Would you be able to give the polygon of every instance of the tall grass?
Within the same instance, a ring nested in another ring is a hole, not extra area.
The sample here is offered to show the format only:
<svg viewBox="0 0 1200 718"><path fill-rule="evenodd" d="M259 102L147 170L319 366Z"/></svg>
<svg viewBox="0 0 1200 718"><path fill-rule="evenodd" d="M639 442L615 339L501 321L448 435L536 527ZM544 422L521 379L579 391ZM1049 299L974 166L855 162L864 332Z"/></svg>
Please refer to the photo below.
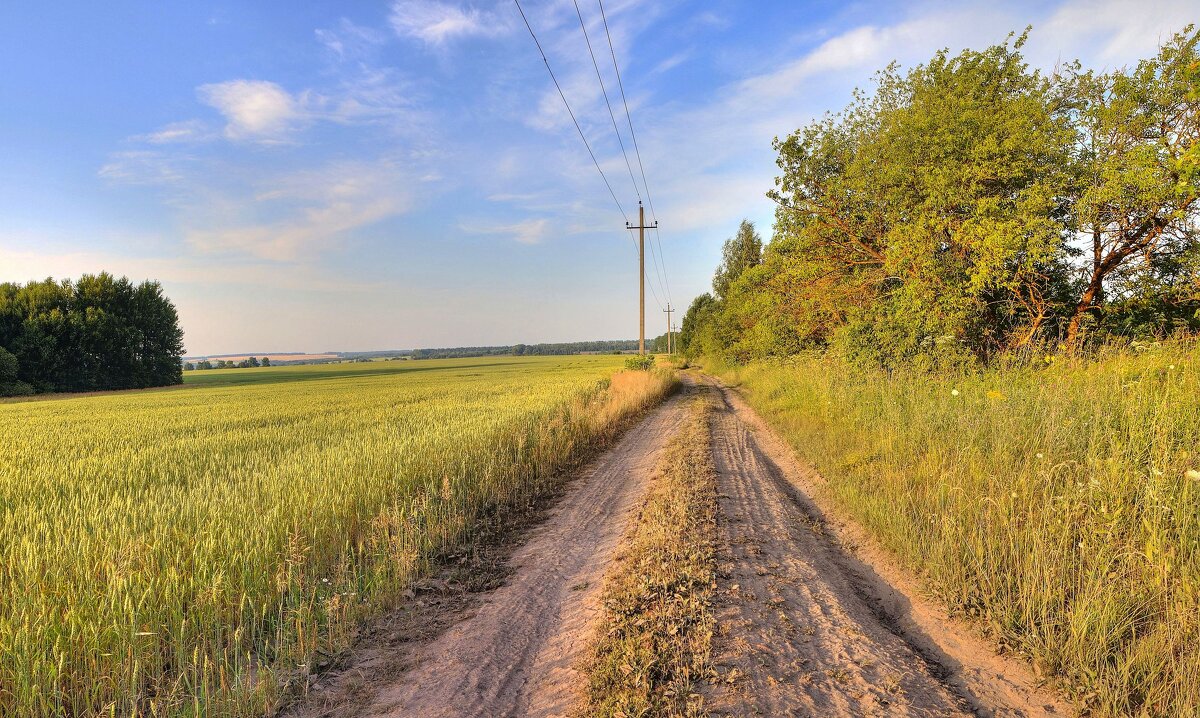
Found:
<svg viewBox="0 0 1200 718"><path fill-rule="evenodd" d="M1011 368L946 378L858 373L831 359L804 358L785 365L713 368L740 386L750 400L825 477L830 495L906 564L926 577L927 585L952 608L979 621L1005 648L1028 657L1041 675L1058 683L1097 716L1200 716L1200 379L1200 347L1195 343L1158 345L1088 360L1047 359L1043 368Z"/></svg>
<svg viewBox="0 0 1200 718"><path fill-rule="evenodd" d="M260 383L0 405L0 715L24 716L261 714L275 704L283 677L300 672L313 653L339 649L356 620L391 603L437 551L468 539L477 517L495 507L526 505L592 446L610 439L625 418L664 395L672 380L647 372L613 374L619 358L422 362L383 370L372 365L266 370Z"/></svg>

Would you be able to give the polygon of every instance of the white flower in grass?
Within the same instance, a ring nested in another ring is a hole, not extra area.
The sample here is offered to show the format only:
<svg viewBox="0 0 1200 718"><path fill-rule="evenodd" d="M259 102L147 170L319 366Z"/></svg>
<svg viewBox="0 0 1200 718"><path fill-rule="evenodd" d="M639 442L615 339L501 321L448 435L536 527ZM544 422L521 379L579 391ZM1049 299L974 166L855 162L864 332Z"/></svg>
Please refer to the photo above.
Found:
<svg viewBox="0 0 1200 718"><path fill-rule="evenodd" d="M1185 477L1191 480L1196 481L1200 481L1200 471L1192 469L1185 472Z"/></svg>
<svg viewBox="0 0 1200 718"><path fill-rule="evenodd" d="M955 388L956 389L952 389L951 394L953 396L959 396L960 394L959 390Z"/></svg>

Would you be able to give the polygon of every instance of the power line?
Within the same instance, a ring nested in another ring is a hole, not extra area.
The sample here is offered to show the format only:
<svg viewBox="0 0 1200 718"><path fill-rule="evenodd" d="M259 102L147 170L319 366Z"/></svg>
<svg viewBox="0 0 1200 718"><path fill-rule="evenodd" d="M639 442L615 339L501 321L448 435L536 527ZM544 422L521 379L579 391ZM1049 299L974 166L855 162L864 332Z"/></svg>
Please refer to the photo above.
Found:
<svg viewBox="0 0 1200 718"><path fill-rule="evenodd" d="M647 202L651 211L652 219L656 221L656 214L645 173L639 145L637 141L625 92L623 86L615 51L602 0L597 0L601 14L607 40L624 108L644 187L646 191ZM657 241L659 258L662 262L662 280L669 302L671 297L665 262L662 256L661 245L661 235L655 227L655 234Z"/></svg>
<svg viewBox="0 0 1200 718"><path fill-rule="evenodd" d="M602 169L570 105L552 69L544 51L521 6L519 0L514 0L525 24L543 60L553 82L595 166L614 201L622 215L628 223L628 218L609 181Z"/></svg>
<svg viewBox="0 0 1200 718"><path fill-rule="evenodd" d="M617 125L612 107L590 40L577 0L573 1L585 40L610 117L614 131L616 135L632 182L639 200L642 198L637 182L632 171L632 167L620 132Z"/></svg>
<svg viewBox="0 0 1200 718"><path fill-rule="evenodd" d="M623 141L607 91L586 26L577 0L573 0L582 31L610 118L617 139L630 177L639 201L643 198ZM660 288L666 293L666 285L663 271L658 268L662 259L661 246L660 239L657 257L655 254L653 241L651 245L651 257ZM651 292L661 309L662 305L651 283Z"/></svg>

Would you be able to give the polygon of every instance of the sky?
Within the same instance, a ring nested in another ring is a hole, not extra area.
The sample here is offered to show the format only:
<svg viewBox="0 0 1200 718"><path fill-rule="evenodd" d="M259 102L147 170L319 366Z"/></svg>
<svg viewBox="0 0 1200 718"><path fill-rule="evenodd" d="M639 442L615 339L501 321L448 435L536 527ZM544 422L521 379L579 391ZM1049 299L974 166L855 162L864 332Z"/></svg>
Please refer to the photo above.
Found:
<svg viewBox="0 0 1200 718"><path fill-rule="evenodd" d="M722 243L748 217L769 240L773 210L766 196L777 174L771 142L842 106L888 62L917 65L939 49L982 48L1032 24L1026 56L1044 69L1074 57L1097 69L1118 67L1154 53L1160 42L1200 16L1195 0L1067 0L1060 2L868 2L773 0L609 0L603 5L641 156L639 169L597 0L526 0L521 4L618 200L609 195L512 0L82 2L7 0L0 7L0 282L100 272L160 281L179 309L187 354L390 349L629 338L637 336L637 251L624 222L636 221L639 196L652 202L660 231L647 246L647 335L663 333L667 303L681 310L709 285ZM580 24L582 14L631 164L625 161Z"/></svg>

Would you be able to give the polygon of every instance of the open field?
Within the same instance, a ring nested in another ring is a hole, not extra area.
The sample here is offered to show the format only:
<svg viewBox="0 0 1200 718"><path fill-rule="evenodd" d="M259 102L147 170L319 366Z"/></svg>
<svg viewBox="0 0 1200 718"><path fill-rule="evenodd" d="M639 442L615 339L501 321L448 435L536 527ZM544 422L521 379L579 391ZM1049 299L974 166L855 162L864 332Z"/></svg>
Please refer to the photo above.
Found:
<svg viewBox="0 0 1200 718"><path fill-rule="evenodd" d="M967 376L938 378L853 372L834 360L796 358L790 364L718 368L827 480L823 491L912 570L956 613L970 617L1007 650L1029 658L1039 675L1060 685L1086 709L1099 716L1193 716L1200 705L1200 472L1200 347L1193 343L1165 345L1091 360L1055 360L1044 369L995 369Z"/></svg>
<svg viewBox="0 0 1200 718"><path fill-rule="evenodd" d="M498 505L525 505L592 446L608 441L626 418L662 396L669 384L662 375L641 372L613 374L621 360L613 357L557 357L532 359L502 358L212 371L196 374L180 389L0 404L0 586L0 715L126 715L259 714L275 701L281 680L304 669L311 656L343 648L355 620L389 605L438 551L468 538L475 519Z"/></svg>

